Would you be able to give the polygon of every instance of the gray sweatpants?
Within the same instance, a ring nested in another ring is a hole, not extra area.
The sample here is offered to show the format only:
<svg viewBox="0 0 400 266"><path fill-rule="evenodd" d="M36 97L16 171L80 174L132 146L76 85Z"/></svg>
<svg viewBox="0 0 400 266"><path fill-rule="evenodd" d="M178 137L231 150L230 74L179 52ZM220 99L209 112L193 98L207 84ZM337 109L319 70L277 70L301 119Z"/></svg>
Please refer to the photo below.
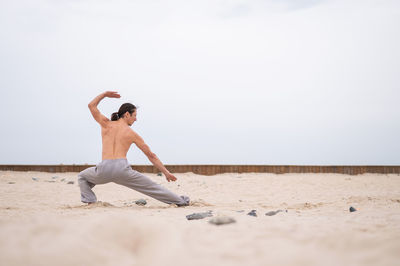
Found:
<svg viewBox="0 0 400 266"><path fill-rule="evenodd" d="M92 203L98 201L92 189L95 185L108 183L109 182L113 182L130 188L168 204L175 204L179 206L188 206L190 199L186 196L179 196L157 184L142 174L132 169L127 160L128 159L112 159L108 160L104 160L94 167L87 168L78 174L78 181L81 193L81 201L85 203Z"/></svg>

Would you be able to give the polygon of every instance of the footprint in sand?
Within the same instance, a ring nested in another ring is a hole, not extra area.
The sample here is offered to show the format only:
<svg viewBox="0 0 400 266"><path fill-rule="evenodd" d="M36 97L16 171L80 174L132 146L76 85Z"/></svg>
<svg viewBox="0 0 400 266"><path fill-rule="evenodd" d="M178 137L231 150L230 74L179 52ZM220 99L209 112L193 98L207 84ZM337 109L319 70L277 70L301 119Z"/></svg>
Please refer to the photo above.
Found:
<svg viewBox="0 0 400 266"><path fill-rule="evenodd" d="M115 207L115 206L107 202L98 201L95 203L89 204L86 206L85 207L93 208L98 207Z"/></svg>
<svg viewBox="0 0 400 266"><path fill-rule="evenodd" d="M213 206L212 204L208 203L201 199L197 199L199 200L194 200L190 201L189 206L199 207L208 206Z"/></svg>
<svg viewBox="0 0 400 266"><path fill-rule="evenodd" d="M73 206L71 206L67 205L62 208L66 209L88 209L100 207L116 207L116 206L111 204L107 202L105 202L97 201L97 202L85 205Z"/></svg>

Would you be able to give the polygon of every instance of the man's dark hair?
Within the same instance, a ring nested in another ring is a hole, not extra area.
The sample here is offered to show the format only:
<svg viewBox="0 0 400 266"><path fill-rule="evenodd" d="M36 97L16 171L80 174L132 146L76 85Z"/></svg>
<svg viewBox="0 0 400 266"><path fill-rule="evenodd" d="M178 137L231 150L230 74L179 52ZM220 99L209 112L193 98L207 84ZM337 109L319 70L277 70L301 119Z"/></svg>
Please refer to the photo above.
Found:
<svg viewBox="0 0 400 266"><path fill-rule="evenodd" d="M125 103L121 105L118 112L116 112L112 113L111 117L111 121L116 121L120 119L126 112L129 112L132 116L132 113L136 110L136 106L130 103Z"/></svg>

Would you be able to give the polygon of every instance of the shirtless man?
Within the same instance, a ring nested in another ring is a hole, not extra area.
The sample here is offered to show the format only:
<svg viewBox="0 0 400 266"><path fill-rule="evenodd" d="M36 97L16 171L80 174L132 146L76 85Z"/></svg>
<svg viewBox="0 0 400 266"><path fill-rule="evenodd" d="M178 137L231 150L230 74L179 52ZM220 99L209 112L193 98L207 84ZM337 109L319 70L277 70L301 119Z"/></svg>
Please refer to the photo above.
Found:
<svg viewBox="0 0 400 266"><path fill-rule="evenodd" d="M113 113L110 120L100 113L97 107L100 101L106 97L111 98L120 98L119 93L112 91L106 91L93 99L88 106L94 118L101 126L102 138L102 161L94 167L90 167L79 173L78 178L81 194L81 201L84 203L93 203L97 201L96 196L92 190L95 185L111 182L126 186L163 202L169 204L175 204L179 206L185 206L189 204L189 198L186 196L179 196L157 184L142 174L132 169L127 160L126 155L133 142L145 154L155 167L159 169L165 176L168 182L178 180L175 176L169 172L158 158L150 149L139 135L133 131L130 127L136 120L136 107L129 103L122 104L118 112Z"/></svg>

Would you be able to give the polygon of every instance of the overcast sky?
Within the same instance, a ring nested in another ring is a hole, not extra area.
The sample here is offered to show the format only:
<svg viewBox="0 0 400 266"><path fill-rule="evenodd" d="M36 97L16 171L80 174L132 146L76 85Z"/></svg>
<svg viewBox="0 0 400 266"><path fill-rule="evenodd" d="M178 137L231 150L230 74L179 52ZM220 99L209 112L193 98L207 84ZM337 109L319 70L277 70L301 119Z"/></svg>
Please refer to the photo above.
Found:
<svg viewBox="0 0 400 266"><path fill-rule="evenodd" d="M220 1L215 0L147 1L22 1L0 0L0 123L0 164L93 164L101 161L101 141L100 128L90 115L87 105L95 96L106 90L116 90L122 95L121 99L105 99L98 107L108 118L125 101L139 106L138 120L133 126L165 164L313 164L332 165L345 164L400 165L400 1L394 0L250 0ZM133 145L127 156L131 164L149 164L148 159Z"/></svg>

